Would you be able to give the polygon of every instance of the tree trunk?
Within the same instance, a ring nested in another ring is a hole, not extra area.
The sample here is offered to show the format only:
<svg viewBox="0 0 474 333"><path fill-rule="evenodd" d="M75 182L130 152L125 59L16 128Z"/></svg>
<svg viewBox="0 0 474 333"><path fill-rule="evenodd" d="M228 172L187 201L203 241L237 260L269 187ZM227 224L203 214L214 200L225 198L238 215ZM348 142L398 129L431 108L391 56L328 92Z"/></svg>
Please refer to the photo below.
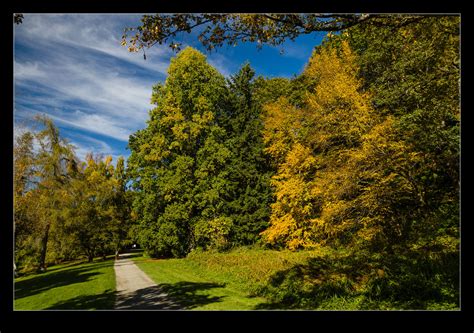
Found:
<svg viewBox="0 0 474 333"><path fill-rule="evenodd" d="M46 271L46 263L47 245L49 237L50 222L48 222L42 239L41 242L41 249L39 265L39 271L43 272Z"/></svg>

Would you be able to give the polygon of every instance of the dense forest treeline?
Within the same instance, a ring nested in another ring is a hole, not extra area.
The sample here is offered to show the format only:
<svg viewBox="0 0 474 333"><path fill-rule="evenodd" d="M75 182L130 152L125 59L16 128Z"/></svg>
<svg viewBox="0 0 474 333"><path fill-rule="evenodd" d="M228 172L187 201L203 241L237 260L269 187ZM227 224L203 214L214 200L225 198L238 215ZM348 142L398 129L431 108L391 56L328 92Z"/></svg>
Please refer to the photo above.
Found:
<svg viewBox="0 0 474 333"><path fill-rule="evenodd" d="M335 36L329 36L314 52L304 72L293 80L256 78L248 63L227 82L198 51L188 48L173 58L165 84L155 86L152 100L157 106L151 112L147 127L130 137L129 175L135 192L134 209L138 214L140 243L154 256L183 256L196 247L223 249L227 247L260 241L273 246L293 249L317 247L322 244L371 247L380 251L395 251L395 247L436 249L446 247L452 250L457 248L458 237L459 145L459 23L457 17L431 17L419 22L396 28L359 25Z"/></svg>
<svg viewBox="0 0 474 333"><path fill-rule="evenodd" d="M112 166L110 158L103 159L90 155L85 162L80 162L49 119L42 119L46 129L38 134L27 133L19 137L15 145L15 261L18 267L34 266L43 268L48 260L63 260L83 254L92 257L117 251L128 241L137 241L151 257L183 257L197 249L223 251L239 246L256 244L265 248L294 250L349 249L354 253L418 261L430 259L429 276L446 279L454 295L458 287L459 241L460 71L459 16L431 16L398 26L358 24L338 34L329 35L316 47L303 72L293 79L256 77L250 64L243 65L239 72L227 79L208 63L204 54L188 47L171 60L166 81L153 87L152 102L155 106L150 112L146 127L130 136L129 145L131 152L125 171L123 158ZM408 274L402 268L393 275ZM41 144L33 150L34 138Z"/></svg>

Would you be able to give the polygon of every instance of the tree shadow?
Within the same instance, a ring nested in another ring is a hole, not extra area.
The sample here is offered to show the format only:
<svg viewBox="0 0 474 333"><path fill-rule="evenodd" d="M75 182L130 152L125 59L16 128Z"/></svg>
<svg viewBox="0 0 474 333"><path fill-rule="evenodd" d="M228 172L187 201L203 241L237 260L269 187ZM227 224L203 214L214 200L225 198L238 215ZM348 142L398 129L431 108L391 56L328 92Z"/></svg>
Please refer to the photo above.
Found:
<svg viewBox="0 0 474 333"><path fill-rule="evenodd" d="M288 269L277 272L271 276L266 285L261 288L259 294L270 301L256 305L255 310L266 309L308 309L329 308L336 310L346 310L348 306L354 310L378 310L382 308L390 308L411 310L426 309L434 304L450 307L459 303L459 276L458 257L454 254L440 254L435 257L420 253L404 251L404 253L379 255L374 256L363 252L340 257L330 256L315 258L310 258L303 264L298 264Z"/></svg>
<svg viewBox="0 0 474 333"><path fill-rule="evenodd" d="M14 288L15 286L15 299L19 299L41 293L51 289L64 286L88 281L93 277L102 273L95 272L97 269L114 264L110 261L107 262L99 262L86 267L68 268L64 270L57 271L50 271L38 274L37 276L21 281L15 281Z"/></svg>
<svg viewBox="0 0 474 333"><path fill-rule="evenodd" d="M256 310L279 309L311 309L318 308L321 303L328 298L337 295L343 297L349 293L347 284L345 280L339 279L335 276L345 274L351 274L353 271L346 271L340 267L334 268L326 258L309 258L305 264L297 264L288 269L277 272L271 276L267 283L261 290L262 295L270 301L258 304L255 308Z"/></svg>
<svg viewBox="0 0 474 333"><path fill-rule="evenodd" d="M99 295L92 295L78 296L67 300L61 301L45 309L46 310L113 310L116 297L116 292L109 289L103 293Z"/></svg>
<svg viewBox="0 0 474 333"><path fill-rule="evenodd" d="M199 293L205 290L224 287L224 284L188 282L183 281L173 284L162 284L138 290L134 293L122 294L117 294L116 309L121 310L189 310L209 303L220 302L223 296L212 296Z"/></svg>

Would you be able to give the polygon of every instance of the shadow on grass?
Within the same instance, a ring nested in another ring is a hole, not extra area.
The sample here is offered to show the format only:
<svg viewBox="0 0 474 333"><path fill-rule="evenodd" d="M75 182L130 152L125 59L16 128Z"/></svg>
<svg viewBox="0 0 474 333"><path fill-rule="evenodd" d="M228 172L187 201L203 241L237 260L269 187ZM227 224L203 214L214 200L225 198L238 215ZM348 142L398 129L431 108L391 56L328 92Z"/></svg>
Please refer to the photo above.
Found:
<svg viewBox="0 0 474 333"><path fill-rule="evenodd" d="M78 296L67 300L61 301L45 309L46 310L109 310L113 310L116 295L116 291L108 290L102 294L98 295L90 295Z"/></svg>
<svg viewBox="0 0 474 333"><path fill-rule="evenodd" d="M216 288L221 288L225 287L225 284L211 283L207 283L189 282L183 281L178 283L170 284L160 284L159 287L166 293L178 304L184 309L190 309L211 303L220 302L224 296L213 296L197 293L206 290Z"/></svg>
<svg viewBox="0 0 474 333"><path fill-rule="evenodd" d="M183 281L173 284L161 284L157 286L141 289L131 294L117 295L117 305L116 309L123 310L187 310L211 303L220 302L223 296L212 296L199 293L213 288L221 288L225 285L213 283L205 283L187 282Z"/></svg>
<svg viewBox="0 0 474 333"><path fill-rule="evenodd" d="M383 308L416 310L429 308L444 309L451 309L459 306L459 257L455 254L440 254L435 257L430 257L423 253L406 252L396 255L384 255L374 256L367 253L358 253L342 257L331 257L311 258L304 264L299 264L285 270L275 273L261 290L259 294L270 301L257 305L255 309L323 309L344 310L348 309L375 310Z"/></svg>
<svg viewBox="0 0 474 333"><path fill-rule="evenodd" d="M20 281L15 281L15 299L19 299L41 293L51 289L68 285L80 283L88 281L95 276L103 273L96 272L97 269L108 266L113 265L111 260L94 263L88 264L86 267L82 266L75 268L70 268L66 267L66 269L58 271L54 270L39 274L31 278ZM77 266L75 264L71 266Z"/></svg>

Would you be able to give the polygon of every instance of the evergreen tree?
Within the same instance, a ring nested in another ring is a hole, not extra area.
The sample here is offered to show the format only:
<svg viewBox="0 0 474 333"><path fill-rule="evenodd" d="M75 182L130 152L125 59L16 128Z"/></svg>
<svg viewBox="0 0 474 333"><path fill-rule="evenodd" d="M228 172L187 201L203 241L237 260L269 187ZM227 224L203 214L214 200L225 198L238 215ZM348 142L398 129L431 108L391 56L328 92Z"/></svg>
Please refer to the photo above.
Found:
<svg viewBox="0 0 474 333"><path fill-rule="evenodd" d="M242 67L238 73L229 80L229 84L232 98L232 114L228 119L228 138L225 144L232 153L231 159L227 165L228 176L232 189L227 206L228 212L233 221L232 240L233 244L252 244L259 238L258 234L268 226L269 211L269 205L272 200L272 193L269 182L272 173L267 159L264 155L264 146L261 134L263 127L261 120L262 105L257 92L257 87L254 79L255 73L248 63Z"/></svg>

